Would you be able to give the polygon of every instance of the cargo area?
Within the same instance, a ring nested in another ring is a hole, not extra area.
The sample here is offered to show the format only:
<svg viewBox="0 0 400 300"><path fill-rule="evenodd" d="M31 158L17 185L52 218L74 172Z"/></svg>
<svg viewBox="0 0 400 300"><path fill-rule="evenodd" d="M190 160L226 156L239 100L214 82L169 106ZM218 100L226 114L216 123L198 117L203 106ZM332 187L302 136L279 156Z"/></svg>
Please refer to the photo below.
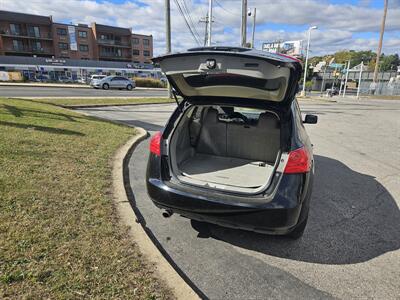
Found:
<svg viewBox="0 0 400 300"><path fill-rule="evenodd" d="M205 106L196 106L188 110L182 118L171 136L170 145L170 159L173 175L182 183L236 192L253 193L267 187L273 174L280 151L280 125L278 116L272 112L252 109L233 107Z"/></svg>

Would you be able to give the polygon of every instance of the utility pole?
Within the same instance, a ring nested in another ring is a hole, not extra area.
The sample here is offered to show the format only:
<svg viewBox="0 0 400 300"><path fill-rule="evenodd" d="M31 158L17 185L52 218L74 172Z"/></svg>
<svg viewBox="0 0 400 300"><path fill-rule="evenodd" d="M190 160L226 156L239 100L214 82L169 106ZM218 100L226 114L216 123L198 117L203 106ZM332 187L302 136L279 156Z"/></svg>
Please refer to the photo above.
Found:
<svg viewBox="0 0 400 300"><path fill-rule="evenodd" d="M345 97L347 85L348 79L349 69L350 65L350 61L349 59L347 66L345 81L343 93L343 97Z"/></svg>
<svg viewBox="0 0 400 300"><path fill-rule="evenodd" d="M165 16L166 36L166 51L167 53L171 53L171 27L170 8L170 0L165 0ZM172 98L172 92L171 87L168 80L168 90L169 98Z"/></svg>
<svg viewBox="0 0 400 300"><path fill-rule="evenodd" d="M212 16L213 8L213 0L209 0L208 15L208 27L207 46L211 47L211 42L212 28L212 24L213 14Z"/></svg>
<svg viewBox="0 0 400 300"><path fill-rule="evenodd" d="M241 28L241 45L242 47L246 47L247 37L247 0L242 0L242 9Z"/></svg>
<svg viewBox="0 0 400 300"><path fill-rule="evenodd" d="M207 46L208 42L208 26L209 18L208 13L207 11L206 17L202 17L199 21L201 23L205 23L204 40L204 46Z"/></svg>
<svg viewBox="0 0 400 300"><path fill-rule="evenodd" d="M252 38L251 47L254 48L255 48L254 44L255 38L256 20L256 8L254 8L253 15L253 23L252 34Z"/></svg>
<svg viewBox="0 0 400 300"><path fill-rule="evenodd" d="M362 75L363 67L363 61L361 61L360 67L360 71L358 84L357 95L357 99L359 99L361 84Z"/></svg>
<svg viewBox="0 0 400 300"><path fill-rule="evenodd" d="M207 44L208 38L208 13L205 18L204 20L203 18L198 22L204 22L205 24L205 29L204 33L205 31L204 38L204 46L208 45Z"/></svg>
<svg viewBox="0 0 400 300"><path fill-rule="evenodd" d="M386 16L387 14L388 0L384 0L384 11L381 25L379 42L377 52L377 54L375 66L373 78L373 82L375 86L377 81L379 66L379 62L382 48L382 44L385 27Z"/></svg>

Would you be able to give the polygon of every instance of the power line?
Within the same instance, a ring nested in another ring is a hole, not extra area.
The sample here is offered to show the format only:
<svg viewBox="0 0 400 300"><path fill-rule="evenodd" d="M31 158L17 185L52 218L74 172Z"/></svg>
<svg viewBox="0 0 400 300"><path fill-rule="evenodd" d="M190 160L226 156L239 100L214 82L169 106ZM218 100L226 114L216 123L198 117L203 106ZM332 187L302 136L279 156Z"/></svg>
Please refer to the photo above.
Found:
<svg viewBox="0 0 400 300"><path fill-rule="evenodd" d="M200 43L197 37L192 29L186 16L183 10L178 1L179 0L174 0L175 3L178 8L179 11L185 22L185 23L194 39L199 46L200 44Z"/></svg>
<svg viewBox="0 0 400 300"><path fill-rule="evenodd" d="M222 5L218 0L214 0L217 5L226 12L231 14L235 16L241 16L241 14L235 13L227 9L223 6Z"/></svg>
<svg viewBox="0 0 400 300"><path fill-rule="evenodd" d="M193 30L199 41L201 40L201 38L198 31L197 32L197 28L194 22L192 17L191 12L188 8L188 6L186 2L186 0L182 0L184 12L186 12L186 14L188 17L189 23L190 23Z"/></svg>

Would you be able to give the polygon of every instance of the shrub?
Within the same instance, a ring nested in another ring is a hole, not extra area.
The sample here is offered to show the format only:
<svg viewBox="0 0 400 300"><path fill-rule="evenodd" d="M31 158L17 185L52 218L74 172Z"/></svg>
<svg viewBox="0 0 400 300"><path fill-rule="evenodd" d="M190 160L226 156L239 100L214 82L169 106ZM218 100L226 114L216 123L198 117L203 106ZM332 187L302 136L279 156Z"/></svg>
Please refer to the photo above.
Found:
<svg viewBox="0 0 400 300"><path fill-rule="evenodd" d="M136 83L136 86L141 87L147 87L158 88L162 88L166 87L166 83L161 81L161 80L150 78L144 78L136 77L132 79L134 79Z"/></svg>

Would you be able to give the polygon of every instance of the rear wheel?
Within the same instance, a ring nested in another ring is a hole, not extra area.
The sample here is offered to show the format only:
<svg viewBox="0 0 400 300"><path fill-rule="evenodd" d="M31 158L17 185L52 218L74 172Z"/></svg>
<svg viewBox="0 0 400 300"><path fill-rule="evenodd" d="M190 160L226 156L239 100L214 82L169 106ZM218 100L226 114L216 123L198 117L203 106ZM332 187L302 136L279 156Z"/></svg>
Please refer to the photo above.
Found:
<svg viewBox="0 0 400 300"><path fill-rule="evenodd" d="M128 84L126 88L127 90L131 91L133 88L134 87L130 84Z"/></svg>
<svg viewBox="0 0 400 300"><path fill-rule="evenodd" d="M287 237L291 238L292 239L297 239L301 237L302 237L303 234L307 224L308 219L308 215L295 229L288 234L287 233Z"/></svg>
<svg viewBox="0 0 400 300"><path fill-rule="evenodd" d="M102 87L104 90L108 90L109 88L109 84L108 83L104 83L102 86Z"/></svg>

